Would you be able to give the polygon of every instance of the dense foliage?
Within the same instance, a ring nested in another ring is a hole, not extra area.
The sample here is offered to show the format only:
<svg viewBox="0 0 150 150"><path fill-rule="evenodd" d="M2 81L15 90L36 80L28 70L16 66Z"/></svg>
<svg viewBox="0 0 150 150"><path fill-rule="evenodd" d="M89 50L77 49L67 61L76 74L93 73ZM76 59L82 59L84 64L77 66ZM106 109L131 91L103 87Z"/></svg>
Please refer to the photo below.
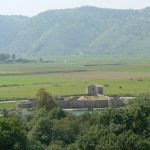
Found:
<svg viewBox="0 0 150 150"><path fill-rule="evenodd" d="M120 54L149 54L150 44L149 45L150 37L150 26L149 28L150 20L150 8L139 10L123 10L103 9L92 7L84 7L80 8L63 10L53 10L42 13L34 17L29 18L21 16L0 16L0 35L2 35L0 38L0 52L10 51L20 55L25 55L33 57L37 56L68 55L73 54L81 55L90 54L90 55L97 54Z"/></svg>
<svg viewBox="0 0 150 150"><path fill-rule="evenodd" d="M40 108L44 108L48 111L55 107L56 107L56 105L54 101L52 96L44 89L40 89L37 94L37 108L39 109Z"/></svg>
<svg viewBox="0 0 150 150"><path fill-rule="evenodd" d="M25 149L30 150L149 150L150 146L150 96L143 96L131 101L125 108L117 109L105 109L100 112L87 113L80 116L76 116L66 112L59 108L54 105L49 109L46 110L46 106L37 109L32 116L28 116L16 115L8 112L5 110L2 117L0 117L0 147L4 150L21 150ZM40 89L39 93L44 92L44 95L47 95L46 91L41 91Z"/></svg>

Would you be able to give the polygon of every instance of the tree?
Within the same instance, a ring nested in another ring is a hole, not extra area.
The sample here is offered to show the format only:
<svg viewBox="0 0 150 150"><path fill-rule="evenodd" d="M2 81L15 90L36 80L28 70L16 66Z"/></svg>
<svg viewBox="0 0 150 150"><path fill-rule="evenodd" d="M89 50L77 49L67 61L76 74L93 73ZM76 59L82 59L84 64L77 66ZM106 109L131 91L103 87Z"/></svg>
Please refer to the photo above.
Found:
<svg viewBox="0 0 150 150"><path fill-rule="evenodd" d="M16 60L16 55L15 54L16 53L12 54L11 58L13 59L11 60Z"/></svg>
<svg viewBox="0 0 150 150"><path fill-rule="evenodd" d="M79 132L79 123L77 118L72 117L68 116L70 117L66 117L60 120L55 120L53 126L52 130L53 134L53 137L52 137L54 141L63 141L64 144L69 144L75 142L77 136Z"/></svg>
<svg viewBox="0 0 150 150"><path fill-rule="evenodd" d="M134 134L131 130L126 132L125 132L119 135L118 138L118 144L120 148L120 150L148 150L150 147L150 141L149 143L148 139L144 139L143 137L136 134Z"/></svg>
<svg viewBox="0 0 150 150"><path fill-rule="evenodd" d="M54 141L45 149L48 150L65 150L63 143L64 142L58 141Z"/></svg>
<svg viewBox="0 0 150 150"><path fill-rule="evenodd" d="M0 53L0 60L1 62L5 62L10 59L10 54Z"/></svg>
<svg viewBox="0 0 150 150"><path fill-rule="evenodd" d="M44 108L48 111L49 111L56 107L56 103L54 101L52 96L44 89L40 89L37 94L37 108Z"/></svg>
<svg viewBox="0 0 150 150"><path fill-rule="evenodd" d="M45 146L40 142L31 138L29 138L28 141L27 146L27 150L45 150Z"/></svg>
<svg viewBox="0 0 150 150"><path fill-rule="evenodd" d="M66 115L66 114L61 108L57 107L55 108L53 108L49 113L50 118L53 119L58 119L58 120L65 117Z"/></svg>
<svg viewBox="0 0 150 150"><path fill-rule="evenodd" d="M34 113L32 118L28 124L28 132L29 130L28 135L29 139L32 139L33 141L33 145L35 140L37 143L38 141L42 144L45 145L49 145L52 139L52 131L53 123L49 116L49 112L44 109L46 108L40 108L42 109L37 109Z"/></svg>
<svg viewBox="0 0 150 150"><path fill-rule="evenodd" d="M26 131L25 126L23 122L20 118L14 117L0 117L0 148L2 148L4 150L25 150L26 148L26 140L27 142Z"/></svg>
<svg viewBox="0 0 150 150"><path fill-rule="evenodd" d="M150 137L150 97L149 95L145 95L143 96L139 96L138 98L134 99L131 101L130 102L128 107L130 112L131 115L132 113L132 129L134 133L145 136L146 137Z"/></svg>
<svg viewBox="0 0 150 150"><path fill-rule="evenodd" d="M39 141L43 144L45 145L49 145L50 141L51 143L52 137L52 128L53 124L51 120L47 117L42 117L40 118L34 122L34 125L32 121L32 124L29 126L32 127L28 129L30 130L28 135L29 135L30 138L36 140L34 141Z"/></svg>

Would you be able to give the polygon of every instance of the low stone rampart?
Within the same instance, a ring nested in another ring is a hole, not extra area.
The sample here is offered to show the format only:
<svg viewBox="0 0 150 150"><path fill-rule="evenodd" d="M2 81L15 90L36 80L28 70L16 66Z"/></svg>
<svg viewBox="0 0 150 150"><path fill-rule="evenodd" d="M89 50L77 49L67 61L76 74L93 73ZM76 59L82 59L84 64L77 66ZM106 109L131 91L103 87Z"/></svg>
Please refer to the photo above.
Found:
<svg viewBox="0 0 150 150"><path fill-rule="evenodd" d="M123 100L117 99L113 99L108 101L109 107L117 108L121 107L125 107L124 106Z"/></svg>
<svg viewBox="0 0 150 150"><path fill-rule="evenodd" d="M32 108L36 106L36 102L34 101L29 101L25 102L17 103L16 106L18 108Z"/></svg>
<svg viewBox="0 0 150 150"><path fill-rule="evenodd" d="M60 107L64 109L71 109L90 108L88 109L95 108L104 108L109 107L116 108L123 107L124 105L123 100L117 99L113 99L109 100L57 100L55 101L59 108ZM36 106L36 101L26 101L28 102L23 102L16 104L17 108L32 108Z"/></svg>
<svg viewBox="0 0 150 150"><path fill-rule="evenodd" d="M124 105L123 101L115 99L116 100L64 100L56 101L57 105L62 108L64 109L68 109L83 108L99 108L112 107L116 108L121 107L125 106Z"/></svg>

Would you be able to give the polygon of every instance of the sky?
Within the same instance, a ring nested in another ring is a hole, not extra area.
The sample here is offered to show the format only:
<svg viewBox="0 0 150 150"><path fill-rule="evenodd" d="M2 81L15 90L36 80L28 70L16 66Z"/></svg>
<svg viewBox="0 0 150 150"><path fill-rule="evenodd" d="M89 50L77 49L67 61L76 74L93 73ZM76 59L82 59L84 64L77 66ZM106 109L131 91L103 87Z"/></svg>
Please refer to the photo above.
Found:
<svg viewBox="0 0 150 150"><path fill-rule="evenodd" d="M107 8L126 9L139 9L147 7L150 7L150 0L0 0L0 15L19 15L32 16L36 15L41 12L48 10L54 9L58 9L71 8L83 6L95 6L103 8Z"/></svg>

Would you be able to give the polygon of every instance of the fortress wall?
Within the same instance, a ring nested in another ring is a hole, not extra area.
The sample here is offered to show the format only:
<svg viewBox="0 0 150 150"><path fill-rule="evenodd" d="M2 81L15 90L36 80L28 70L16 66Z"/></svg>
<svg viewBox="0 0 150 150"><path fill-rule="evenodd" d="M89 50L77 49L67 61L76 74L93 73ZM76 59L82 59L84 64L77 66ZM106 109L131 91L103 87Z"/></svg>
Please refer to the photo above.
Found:
<svg viewBox="0 0 150 150"><path fill-rule="evenodd" d="M117 99L111 99L113 100L109 100L109 106L114 108L123 107L124 107L124 105L123 100Z"/></svg>
<svg viewBox="0 0 150 150"><path fill-rule="evenodd" d="M90 107L95 108L103 108L108 107L108 101L106 100L63 100L61 101L57 101L57 105L62 108L66 109L69 108L92 108Z"/></svg>
<svg viewBox="0 0 150 150"><path fill-rule="evenodd" d="M80 108L78 109L83 108L102 108L111 107L115 108L124 107L124 104L122 100L118 99L114 99L110 100L59 100L55 101L59 108L60 107L64 109L71 109ZM18 103L16 106L19 108L31 108L36 106L36 101L28 101L30 102Z"/></svg>
<svg viewBox="0 0 150 150"><path fill-rule="evenodd" d="M66 109L81 108L100 108L111 107L115 108L124 107L124 104L122 100L118 99L114 99L110 100L64 100L56 101L57 105L62 108Z"/></svg>

